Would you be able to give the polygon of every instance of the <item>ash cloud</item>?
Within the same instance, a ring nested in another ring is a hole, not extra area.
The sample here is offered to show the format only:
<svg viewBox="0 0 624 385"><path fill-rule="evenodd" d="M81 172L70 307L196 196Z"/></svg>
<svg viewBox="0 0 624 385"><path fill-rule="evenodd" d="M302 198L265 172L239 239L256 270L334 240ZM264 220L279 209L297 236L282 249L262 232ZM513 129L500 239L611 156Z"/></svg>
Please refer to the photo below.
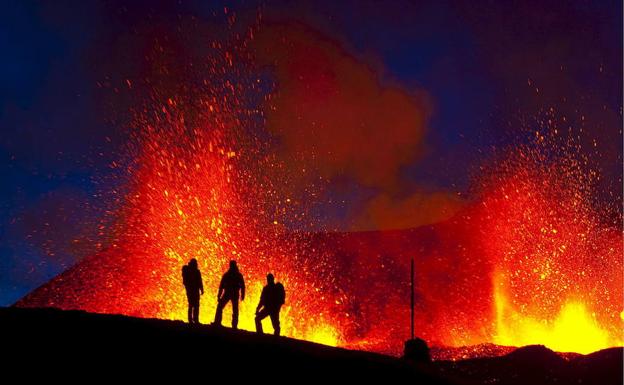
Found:
<svg viewBox="0 0 624 385"><path fill-rule="evenodd" d="M273 98L267 102L267 129L280 139L282 156L292 161L293 172L306 169L327 179L346 174L366 186L389 188L397 183L397 174L400 166L413 161L421 151L422 140L431 106L424 91L411 94L399 87L382 85L373 69L349 54L335 42L302 24L289 23L285 24L274 24L262 29L256 41L259 63L273 66L278 89Z"/></svg>
<svg viewBox="0 0 624 385"><path fill-rule="evenodd" d="M384 229L397 228L404 229L441 222L449 219L459 211L464 205L463 199L455 193L442 191L438 192L426 193L417 192L401 199L386 193L382 193L369 200L365 207L355 218L354 227L358 229Z"/></svg>
<svg viewBox="0 0 624 385"><path fill-rule="evenodd" d="M331 188L347 179L361 188L369 189L374 194L359 211L351 214L351 230L404 228L433 223L448 218L459 205L459 200L452 193L442 192L428 193L406 185L401 176L401 169L418 161L426 149L425 138L433 108L431 99L425 90L418 88L408 89L382 81L382 71L348 52L340 42L303 23L290 21L265 23L254 40L253 45L258 67L270 70L274 77L276 88L265 104L266 129L278 141L277 152L293 182L288 193L296 193L321 180L329 183Z"/></svg>

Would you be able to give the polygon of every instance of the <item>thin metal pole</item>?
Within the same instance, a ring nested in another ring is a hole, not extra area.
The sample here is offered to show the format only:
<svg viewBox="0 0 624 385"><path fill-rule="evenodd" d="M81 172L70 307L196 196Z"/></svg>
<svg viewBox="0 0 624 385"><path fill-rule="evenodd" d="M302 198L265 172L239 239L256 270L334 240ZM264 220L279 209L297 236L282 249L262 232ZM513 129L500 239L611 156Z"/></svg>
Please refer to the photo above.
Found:
<svg viewBox="0 0 624 385"><path fill-rule="evenodd" d="M412 257L411 262L411 338L413 341L414 337L414 260Z"/></svg>

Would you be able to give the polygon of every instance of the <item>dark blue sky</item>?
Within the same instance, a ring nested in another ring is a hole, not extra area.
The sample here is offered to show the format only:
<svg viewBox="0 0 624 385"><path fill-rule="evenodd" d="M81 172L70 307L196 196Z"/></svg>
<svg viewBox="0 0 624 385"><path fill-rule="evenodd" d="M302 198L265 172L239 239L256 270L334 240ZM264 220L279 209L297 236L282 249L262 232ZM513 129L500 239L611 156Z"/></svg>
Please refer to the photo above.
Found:
<svg viewBox="0 0 624 385"><path fill-rule="evenodd" d="M396 83L407 89L422 88L431 96L434 110L426 140L428 149L424 157L402 171L404 182L430 189L463 192L468 188L470 173L497 148L522 141L525 136L509 128L551 106L574 120L585 117L585 142L597 141L601 158L595 160L604 173L602 189L621 195L622 55L622 4L618 1L585 1L553 2L533 1L382 2L352 1L285 2L263 2L264 13L269 17L303 21L343 44L350 53L372 63L385 81ZM155 5L151 2L56 2L9 2L0 5L0 173L0 305L8 305L91 251L66 248L67 237L87 231L83 227L97 215L96 180L104 180L124 140L124 131L107 111L96 84L107 76L115 77L101 52L107 52L108 45L131 34L134 26L151 16L193 15L212 24L219 21L213 14L224 7L219 2L184 1ZM349 210L327 204L318 209L333 223L342 221ZM354 185L335 193L337 199L368 197L369 191ZM259 6L245 2L228 2L228 6L243 15ZM55 249L55 256L46 256L46 249Z"/></svg>

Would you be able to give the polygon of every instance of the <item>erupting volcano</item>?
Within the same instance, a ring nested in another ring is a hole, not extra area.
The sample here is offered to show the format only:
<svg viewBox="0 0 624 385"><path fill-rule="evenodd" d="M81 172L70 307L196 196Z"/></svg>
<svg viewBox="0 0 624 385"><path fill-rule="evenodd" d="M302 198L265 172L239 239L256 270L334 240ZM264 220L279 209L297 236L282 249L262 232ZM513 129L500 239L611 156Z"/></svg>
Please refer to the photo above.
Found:
<svg viewBox="0 0 624 385"><path fill-rule="evenodd" d="M544 345L556 351L586 353L623 344L623 292L621 212L596 195L595 183L599 176L576 143L573 128L562 134L554 124L542 126L529 143L510 146L494 159L484 159L480 174L474 176L472 193L448 219L411 229L341 232L326 230L311 213L314 199L333 175L309 181L305 162L276 156L279 140L289 140L290 136L265 127L276 104L283 106L280 92L306 96L301 104L288 111L310 127L315 126L321 99L342 101L344 85L325 72L308 74L295 60L284 65L256 46L256 39L266 39L262 29L272 27L259 23L227 42L205 41L206 51L189 51L184 39L160 38L148 46L143 77L104 86L137 102L132 105L124 154L111 165L117 177L115 191L103 193L112 199L101 229L101 249L18 301L20 307L53 307L154 318L185 320L187 305L179 269L192 258L197 258L206 292L201 300L200 323L213 322L219 281L230 260L236 260L247 283L247 297L241 304L239 328L254 331L254 312L266 274L271 271L286 288L286 302L282 312L282 335L330 345L399 354L409 334L409 260L415 259L416 334L433 345L457 347L491 343L505 346ZM374 118L407 128L428 118L409 110L421 100L388 86L379 93L380 104L399 105L409 114ZM303 82L298 89L283 82L287 75L266 75L279 66ZM314 65L322 69L333 48L313 52ZM355 60L337 50L341 68L360 68ZM367 80L368 70L355 73L353 82L360 84ZM333 155L305 150L300 156L321 158ZM268 35L275 39L289 27L278 26ZM334 154L352 143L331 143ZM303 42L284 38L280 40L287 48ZM362 86L364 95L377 95L375 88ZM340 167L354 168L347 156ZM321 146L326 138L315 137L313 145ZM303 191L291 184L310 183ZM341 124L360 124L341 117ZM228 307L224 316L224 325L229 325ZM226 13L232 27L235 17ZM306 87L305 82L313 82L317 88ZM399 154L399 164L409 157Z"/></svg>
<svg viewBox="0 0 624 385"><path fill-rule="evenodd" d="M158 115L156 126L146 123L114 230L118 238L105 250L90 257L20 301L18 306L46 306L171 319L185 319L186 303L180 280L180 267L192 257L198 258L207 293L202 300L200 319L207 323L213 319L219 279L230 259L237 259L248 282L248 300L241 305L241 328L253 331L253 307L257 301L265 273L271 271L287 286L288 298L283 314L283 334L326 344L397 353L408 333L408 269L410 257L416 258L417 306L417 332L426 339L445 345L458 346L492 342L503 345L543 344L555 350L586 353L621 344L622 257L622 235L616 228L600 223L591 198L590 181L570 155L547 160L540 151L542 147L522 149L501 164L483 184L482 198L445 223L414 230L353 233L314 233L289 231L282 223L284 216L293 212L288 201L275 205L272 188L248 167L258 154L257 148L239 146L229 137L235 132L209 113L197 127L189 128L171 100Z"/></svg>

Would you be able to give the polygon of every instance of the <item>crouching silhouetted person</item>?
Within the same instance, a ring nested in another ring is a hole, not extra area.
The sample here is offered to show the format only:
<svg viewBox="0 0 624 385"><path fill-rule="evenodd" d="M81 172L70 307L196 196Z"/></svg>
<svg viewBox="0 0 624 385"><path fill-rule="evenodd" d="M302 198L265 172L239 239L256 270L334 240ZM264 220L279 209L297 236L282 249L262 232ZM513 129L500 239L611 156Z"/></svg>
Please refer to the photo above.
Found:
<svg viewBox="0 0 624 385"><path fill-rule="evenodd" d="M182 269L182 277L186 292L188 303L188 322L199 324L199 318L200 292L203 296L204 291L201 274L198 268L197 260L193 257L186 266L185 264Z"/></svg>
<svg viewBox="0 0 624 385"><path fill-rule="evenodd" d="M236 261L232 260L228 271L223 276L219 287L217 308L214 321L215 325L221 325L223 309L230 300L232 303L232 328L236 329L238 324L238 310L239 290L240 292L240 298L242 302L245 297L245 285L243 277L237 266Z"/></svg>
<svg viewBox="0 0 624 385"><path fill-rule="evenodd" d="M269 273L267 276L267 285L263 288L258 306L257 306L255 319L256 327L258 333L263 333L263 330L261 321L268 316L270 317L274 331L274 335L280 335L280 327L279 314L281 306L285 303L285 291L284 286L280 283L275 283L273 274Z"/></svg>

